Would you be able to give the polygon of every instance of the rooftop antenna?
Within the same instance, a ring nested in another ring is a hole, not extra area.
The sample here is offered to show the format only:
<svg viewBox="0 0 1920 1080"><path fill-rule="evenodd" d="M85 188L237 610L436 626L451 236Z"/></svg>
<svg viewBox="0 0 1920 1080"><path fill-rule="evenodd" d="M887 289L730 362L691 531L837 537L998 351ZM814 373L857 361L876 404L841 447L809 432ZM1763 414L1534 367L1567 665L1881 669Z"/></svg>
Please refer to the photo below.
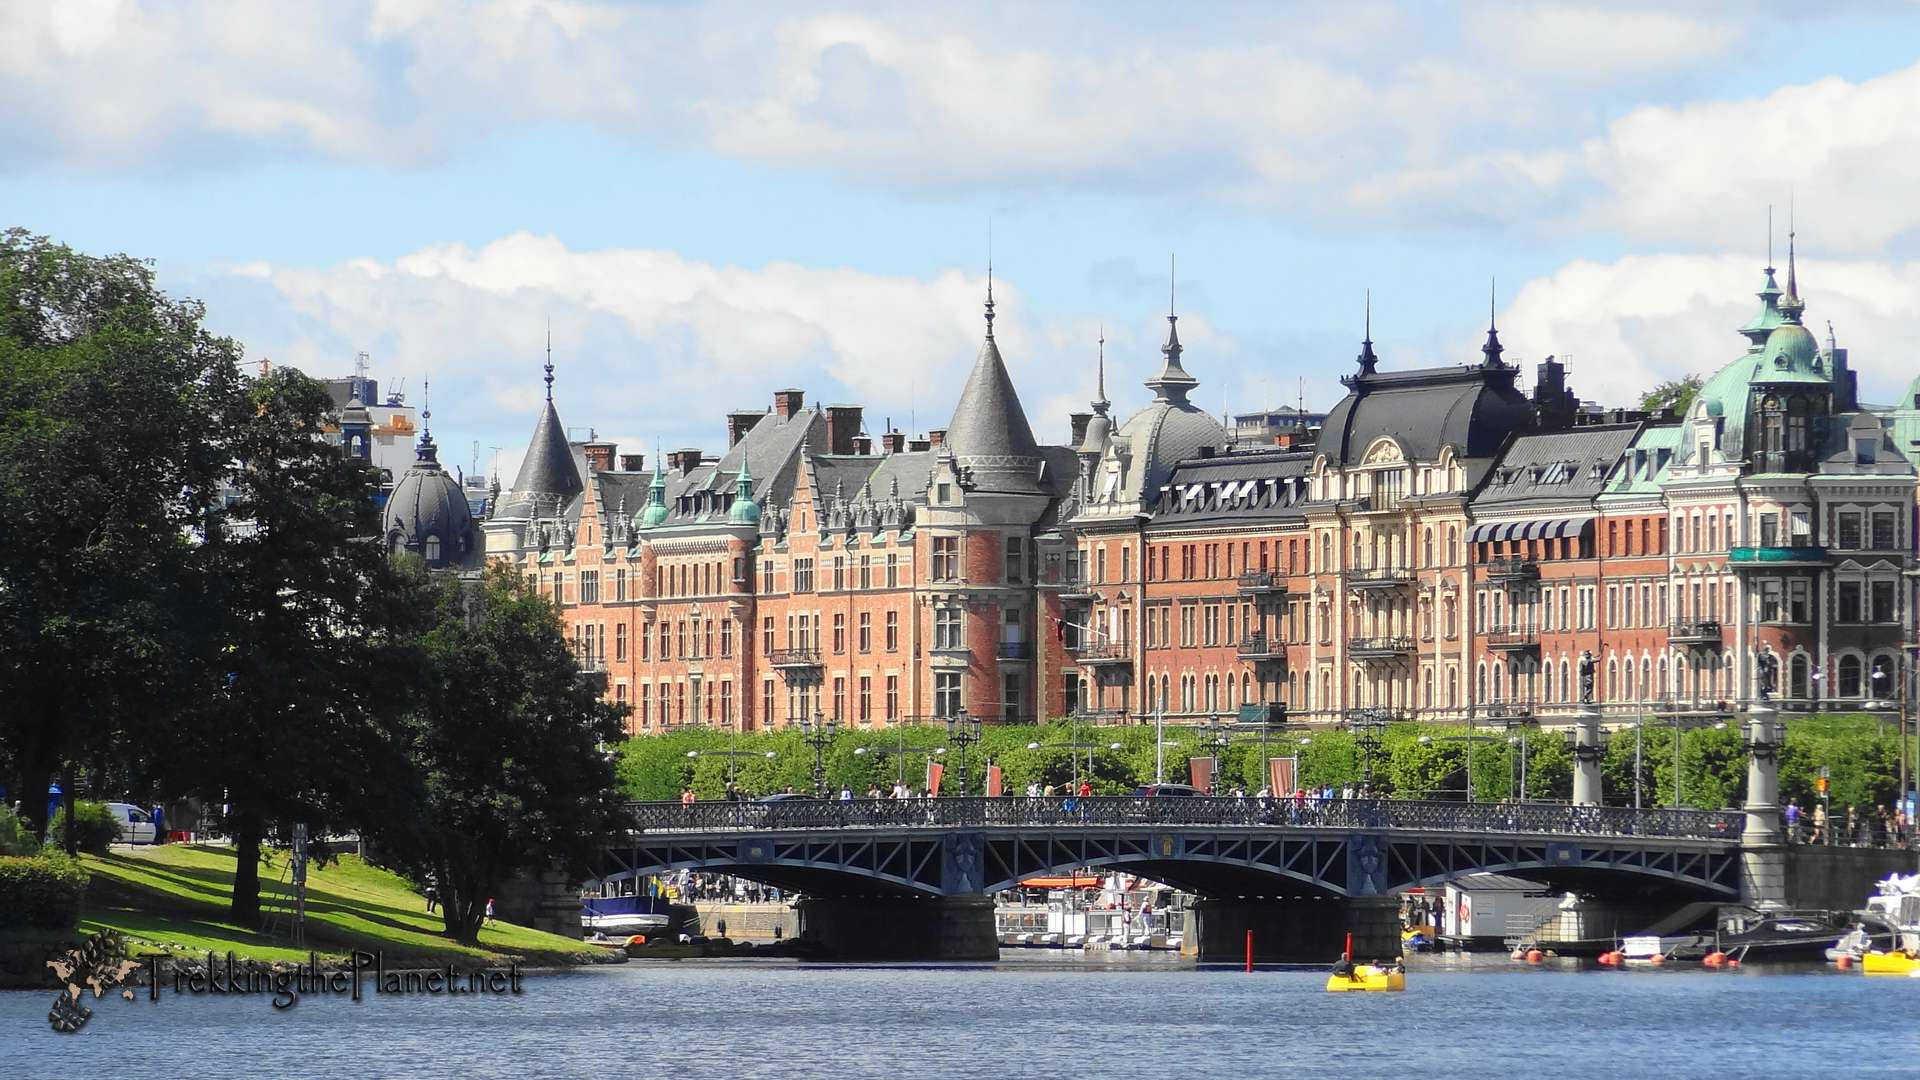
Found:
<svg viewBox="0 0 1920 1080"><path fill-rule="evenodd" d="M366 351L359 351L356 356L355 367L355 374L356 378L365 379L369 366L369 353Z"/></svg>

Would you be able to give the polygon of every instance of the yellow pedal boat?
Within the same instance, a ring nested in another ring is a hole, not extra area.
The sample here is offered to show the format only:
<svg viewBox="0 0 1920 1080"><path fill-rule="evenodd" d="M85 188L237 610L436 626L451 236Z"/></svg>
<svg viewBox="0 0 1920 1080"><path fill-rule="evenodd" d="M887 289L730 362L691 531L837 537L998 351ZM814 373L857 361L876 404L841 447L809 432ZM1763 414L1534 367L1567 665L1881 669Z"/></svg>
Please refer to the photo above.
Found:
<svg viewBox="0 0 1920 1080"><path fill-rule="evenodd" d="M1862 955L1859 962L1862 973L1870 975L1913 975L1920 974L1920 959L1903 951L1886 952L1870 951Z"/></svg>
<svg viewBox="0 0 1920 1080"><path fill-rule="evenodd" d="M1328 977L1326 988L1327 992L1404 991L1406 986L1404 969L1397 967L1385 967L1367 964L1354 965L1350 974L1336 972Z"/></svg>

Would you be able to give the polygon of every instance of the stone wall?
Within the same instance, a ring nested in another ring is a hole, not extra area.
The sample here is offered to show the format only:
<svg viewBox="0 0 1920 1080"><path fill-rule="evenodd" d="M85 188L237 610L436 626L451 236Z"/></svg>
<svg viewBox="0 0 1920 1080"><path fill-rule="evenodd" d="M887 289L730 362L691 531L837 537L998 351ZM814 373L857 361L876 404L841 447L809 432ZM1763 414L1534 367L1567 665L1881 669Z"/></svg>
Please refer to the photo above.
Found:
<svg viewBox="0 0 1920 1080"><path fill-rule="evenodd" d="M1793 909L1855 910L1863 907L1878 881L1893 873L1913 873L1916 868L1916 852L1906 850L1817 845L1794 845L1786 848L1785 905Z"/></svg>
<svg viewBox="0 0 1920 1080"><path fill-rule="evenodd" d="M787 903L753 903L741 904L700 901L693 905L697 913L697 929L690 932L718 937L718 923L725 920L728 938L737 941L766 942L797 937L800 933L798 913Z"/></svg>

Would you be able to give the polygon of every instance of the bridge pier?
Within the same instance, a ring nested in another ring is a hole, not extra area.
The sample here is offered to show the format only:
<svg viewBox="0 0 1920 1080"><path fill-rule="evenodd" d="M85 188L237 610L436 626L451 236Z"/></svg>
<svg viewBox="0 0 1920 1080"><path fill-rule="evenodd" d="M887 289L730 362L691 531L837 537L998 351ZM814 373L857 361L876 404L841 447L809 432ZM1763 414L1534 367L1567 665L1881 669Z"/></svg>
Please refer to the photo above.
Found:
<svg viewBox="0 0 1920 1080"><path fill-rule="evenodd" d="M1399 898L1390 895L1345 898L1299 898L1264 900L1202 898L1189 909L1188 947L1201 963L1237 963L1245 961L1248 931L1252 932L1255 963L1331 963L1341 955L1347 933L1353 933L1356 960L1384 960L1401 956Z"/></svg>
<svg viewBox="0 0 1920 1080"><path fill-rule="evenodd" d="M800 937L829 958L847 960L960 961L991 961L999 958L993 899L983 895L938 897L872 897L854 898L804 897L798 904Z"/></svg>
<svg viewBox="0 0 1920 1080"><path fill-rule="evenodd" d="M1745 821L1741 839L1741 895L1743 902L1764 907L1778 907L1787 904L1787 853L1783 840L1778 793L1778 752L1784 740L1775 709L1756 703L1747 713L1745 737L1749 760Z"/></svg>
<svg viewBox="0 0 1920 1080"><path fill-rule="evenodd" d="M1598 806L1603 804L1602 777L1602 759L1605 751L1601 743L1600 712L1590 707L1581 710L1576 719L1574 752L1575 764L1572 801L1574 805Z"/></svg>

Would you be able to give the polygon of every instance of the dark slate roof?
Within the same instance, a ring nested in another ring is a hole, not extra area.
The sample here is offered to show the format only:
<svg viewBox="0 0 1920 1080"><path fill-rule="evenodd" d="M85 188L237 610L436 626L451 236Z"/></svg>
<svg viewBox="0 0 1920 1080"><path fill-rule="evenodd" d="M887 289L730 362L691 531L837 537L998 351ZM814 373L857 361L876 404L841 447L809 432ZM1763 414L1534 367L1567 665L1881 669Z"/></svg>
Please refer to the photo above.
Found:
<svg viewBox="0 0 1920 1080"><path fill-rule="evenodd" d="M1632 444L1641 425L1635 424L1582 426L1562 431L1518 435L1493 464L1482 489L1471 501L1475 513L1536 507L1546 510L1571 506L1590 507Z"/></svg>
<svg viewBox="0 0 1920 1080"><path fill-rule="evenodd" d="M1308 494L1307 486L1313 453L1275 449L1187 459L1175 465L1166 482L1153 496L1154 513L1148 527L1186 528L1197 525L1279 521L1304 517Z"/></svg>
<svg viewBox="0 0 1920 1080"><path fill-rule="evenodd" d="M434 568L468 568L479 565L483 547L468 500L457 480L446 472L437 460L436 448L428 436L422 438L415 462L397 482L384 507L384 527L390 545L398 545L425 557L425 540L431 535L439 537L441 558L429 564Z"/></svg>
<svg viewBox="0 0 1920 1080"><path fill-rule="evenodd" d="M1039 492L1037 471L1041 453L991 332L983 342L946 432L946 443L962 470L971 470L973 486L990 491Z"/></svg>
<svg viewBox="0 0 1920 1080"><path fill-rule="evenodd" d="M1533 430L1537 423L1530 401L1513 385L1517 367L1473 365L1349 375L1350 393L1329 412L1317 447L1340 465L1357 464L1369 444L1381 436L1395 437L1412 459L1434 461L1443 447L1454 446L1460 458L1491 458L1511 433Z"/></svg>
<svg viewBox="0 0 1920 1080"><path fill-rule="evenodd" d="M502 517L531 513L535 503L566 502L583 491L582 474L550 398L537 422L517 476L501 504Z"/></svg>

